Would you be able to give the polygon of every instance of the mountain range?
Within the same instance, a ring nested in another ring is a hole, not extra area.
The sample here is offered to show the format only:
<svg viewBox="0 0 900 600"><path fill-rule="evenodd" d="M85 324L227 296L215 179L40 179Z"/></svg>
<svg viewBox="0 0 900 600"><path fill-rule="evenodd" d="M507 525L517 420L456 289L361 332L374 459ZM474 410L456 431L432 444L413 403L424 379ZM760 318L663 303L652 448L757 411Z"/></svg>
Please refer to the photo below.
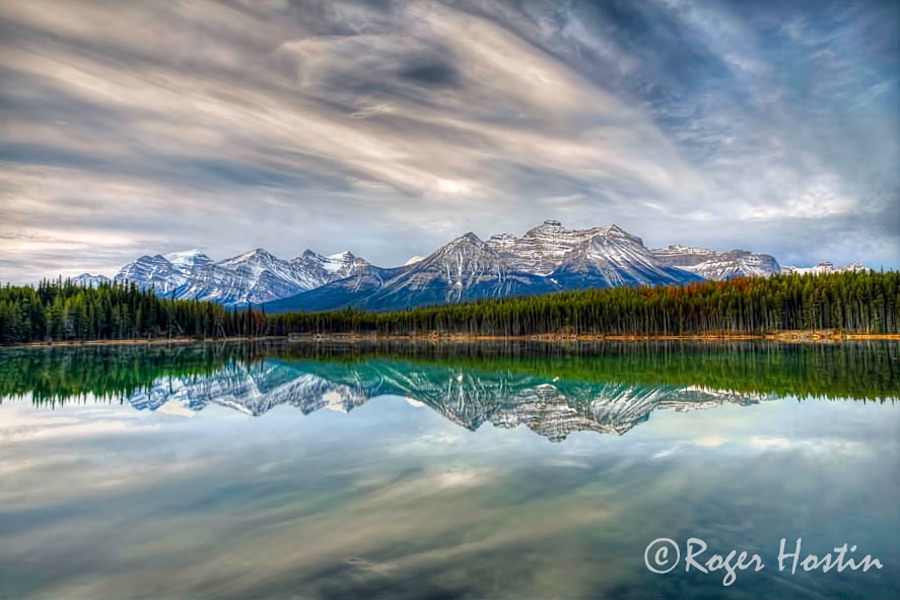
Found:
<svg viewBox="0 0 900 600"><path fill-rule="evenodd" d="M566 228L558 221L548 220L519 237L508 233L491 236L486 242L471 232L456 238L426 257L414 257L401 266L385 269L347 252L326 256L307 250L289 261L278 258L261 248L218 262L197 250L141 257L122 268L111 280L134 283L168 297L214 301L230 306L263 305L270 312L293 310L328 310L352 306L369 310L391 310L443 303L581 289L641 285L682 284L709 279L722 280L738 276L767 276L778 272L813 273L863 269L857 263L839 269L827 262L810 268L782 267L773 256L741 250L725 252L675 245L662 249L648 249L640 238L614 225L579 230ZM102 275L82 274L73 279L77 284L97 285L110 280Z"/></svg>
<svg viewBox="0 0 900 600"><path fill-rule="evenodd" d="M132 395L128 401L135 409L190 414L212 405L220 405L254 416L260 416L278 406L291 406L306 414L325 409L348 412L374 398L387 395L404 397L414 405L425 405L459 426L474 431L485 423L508 429L524 426L553 442L563 441L571 432L582 431L621 435L648 419L654 410L670 409L682 412L715 407L725 404L752 405L774 397L703 388L698 386L632 385L613 382L589 383L501 371L479 371L439 365L423 365L397 361L370 361L355 363L266 360L252 365L235 361L212 375L161 378L148 388Z"/></svg>

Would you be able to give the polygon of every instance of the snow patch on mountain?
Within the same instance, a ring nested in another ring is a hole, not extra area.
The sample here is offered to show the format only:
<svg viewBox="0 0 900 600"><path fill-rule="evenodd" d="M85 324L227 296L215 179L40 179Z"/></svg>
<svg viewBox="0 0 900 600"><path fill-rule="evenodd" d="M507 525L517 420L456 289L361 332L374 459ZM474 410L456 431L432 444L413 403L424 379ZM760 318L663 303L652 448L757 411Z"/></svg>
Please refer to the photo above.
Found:
<svg viewBox="0 0 900 600"><path fill-rule="evenodd" d="M672 245L664 249L655 249L651 251L658 260L669 266L689 271L706 279L719 280L724 280L740 276L768 276L780 272L781 268L775 258L769 255L754 253L748 251L736 249L728 252L719 252L707 249Z"/></svg>
<svg viewBox="0 0 900 600"><path fill-rule="evenodd" d="M146 289L153 288L160 294L181 299L193 299L219 302L226 305L260 304L320 287L332 281L350 276L354 269L366 263L349 252L323 256L309 250L291 261L280 259L261 247L217 263L198 250L189 250L162 255L144 256L128 264L116 275L115 280L121 282L134 282Z"/></svg>
<svg viewBox="0 0 900 600"><path fill-rule="evenodd" d="M627 285L644 285L677 284L700 280L701 279L682 270L667 266L655 257L643 244L642 240L614 225L587 230L590 236L564 255L562 262L551 275L554 280L561 282L564 288L591 287L613 287Z"/></svg>
<svg viewBox="0 0 900 600"><path fill-rule="evenodd" d="M111 282L112 280L107 276L100 274L95 275L88 273L83 273L72 278L71 279L74 284L86 287L97 287L102 284Z"/></svg>
<svg viewBox="0 0 900 600"><path fill-rule="evenodd" d="M597 236L615 236L626 238L632 242L642 246L642 240L613 225L582 230L567 229L558 220L546 220L539 226L528 231L520 238L508 233L492 236L487 242L494 250L508 261L512 269L542 276L547 276L560 267L566 254L585 244L589 240Z"/></svg>
<svg viewBox="0 0 900 600"><path fill-rule="evenodd" d="M782 267L781 272L787 274L820 274L835 273L852 272L870 270L857 262L851 263L842 267L835 267L832 262L822 262L810 267L806 267L786 266Z"/></svg>
<svg viewBox="0 0 900 600"><path fill-rule="evenodd" d="M212 264L214 261L209 257L198 250L194 249L184 251L174 252L162 255L167 260L176 268L185 274L189 274L202 267Z"/></svg>

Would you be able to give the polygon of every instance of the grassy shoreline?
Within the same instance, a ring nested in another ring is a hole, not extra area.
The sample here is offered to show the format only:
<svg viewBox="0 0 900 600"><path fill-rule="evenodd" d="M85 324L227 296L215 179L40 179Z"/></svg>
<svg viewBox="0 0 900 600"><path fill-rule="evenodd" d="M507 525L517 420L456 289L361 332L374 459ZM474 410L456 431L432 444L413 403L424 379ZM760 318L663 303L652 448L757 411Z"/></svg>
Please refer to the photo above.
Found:
<svg viewBox="0 0 900 600"><path fill-rule="evenodd" d="M900 334L875 334L809 330L795 330L761 334L717 334L651 335L545 334L510 336L493 336L450 333L440 333L406 335L358 334L306 334L290 336L262 336L258 337L236 336L202 339L186 337L147 339L79 340L20 343L0 346L1 348L47 347L126 345L155 345L276 341L303 342L410 341L464 343L508 341L567 342L637 341L743 341L762 340L788 342L825 342L871 340L876 341L900 341Z"/></svg>

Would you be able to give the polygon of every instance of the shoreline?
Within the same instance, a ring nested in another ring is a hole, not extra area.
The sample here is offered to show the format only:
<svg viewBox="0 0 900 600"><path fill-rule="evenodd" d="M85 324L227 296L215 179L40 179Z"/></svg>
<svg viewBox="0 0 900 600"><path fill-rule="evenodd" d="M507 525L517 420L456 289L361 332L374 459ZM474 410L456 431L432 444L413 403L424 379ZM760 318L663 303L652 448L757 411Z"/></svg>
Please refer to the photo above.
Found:
<svg viewBox="0 0 900 600"><path fill-rule="evenodd" d="M856 333L839 333L831 331L799 330L762 334L711 334L657 335L544 334L509 336L499 336L445 333L441 334L391 335L363 334L298 334L283 336L267 336L253 337L241 336L199 339L183 337L148 339L86 340L76 340L45 342L33 342L5 345L0 348L22 348L127 345L145 345L149 346L246 342L285 341L292 343L317 342L416 341L438 343L446 342L457 343L509 341L526 341L552 343L567 342L642 341L746 341L761 340L792 343L801 342L882 341L900 341L900 333L878 334Z"/></svg>

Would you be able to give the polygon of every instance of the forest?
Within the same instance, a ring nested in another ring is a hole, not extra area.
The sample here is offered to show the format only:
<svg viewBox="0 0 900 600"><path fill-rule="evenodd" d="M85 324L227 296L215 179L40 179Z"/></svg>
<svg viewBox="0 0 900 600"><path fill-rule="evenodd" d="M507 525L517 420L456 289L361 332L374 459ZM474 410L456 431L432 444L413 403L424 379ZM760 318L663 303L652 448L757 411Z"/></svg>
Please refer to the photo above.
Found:
<svg viewBox="0 0 900 600"><path fill-rule="evenodd" d="M548 334L581 335L620 335L763 334L787 330L829 330L877 334L896 333L900 330L900 272L862 271L813 275L796 274L702 282L683 286L625 287L564 292L538 296L525 296L375 313L347 308L335 311L268 314L254 307L228 308L215 303L164 298L133 284L107 283L94 288L78 286L67 280L44 281L35 287L6 285L0 289L0 344L36 342L184 338L208 338L346 334L413 335L456 334L509 337Z"/></svg>
<svg viewBox="0 0 900 600"><path fill-rule="evenodd" d="M55 281L44 281L35 287L7 285L0 289L0 344L32 342L188 338L202 339L241 336L254 337L266 335L266 317L261 312L249 309L230 309L216 303L162 298L150 290L140 290L136 284L105 283L95 287L83 287L66 280L59 279Z"/></svg>
<svg viewBox="0 0 900 600"><path fill-rule="evenodd" d="M762 334L788 330L830 329L848 332L897 333L900 320L900 272L877 273L870 271L815 275L777 275L766 278L737 278L726 281L709 281L682 286L624 287L563 292L538 296L527 296L412 309L387 313L369 313L349 309L319 313L286 313L267 316L267 332L276 335L292 333L376 333L386 335L426 335L434 333L453 333L493 336L523 336L545 334L614 335Z"/></svg>

